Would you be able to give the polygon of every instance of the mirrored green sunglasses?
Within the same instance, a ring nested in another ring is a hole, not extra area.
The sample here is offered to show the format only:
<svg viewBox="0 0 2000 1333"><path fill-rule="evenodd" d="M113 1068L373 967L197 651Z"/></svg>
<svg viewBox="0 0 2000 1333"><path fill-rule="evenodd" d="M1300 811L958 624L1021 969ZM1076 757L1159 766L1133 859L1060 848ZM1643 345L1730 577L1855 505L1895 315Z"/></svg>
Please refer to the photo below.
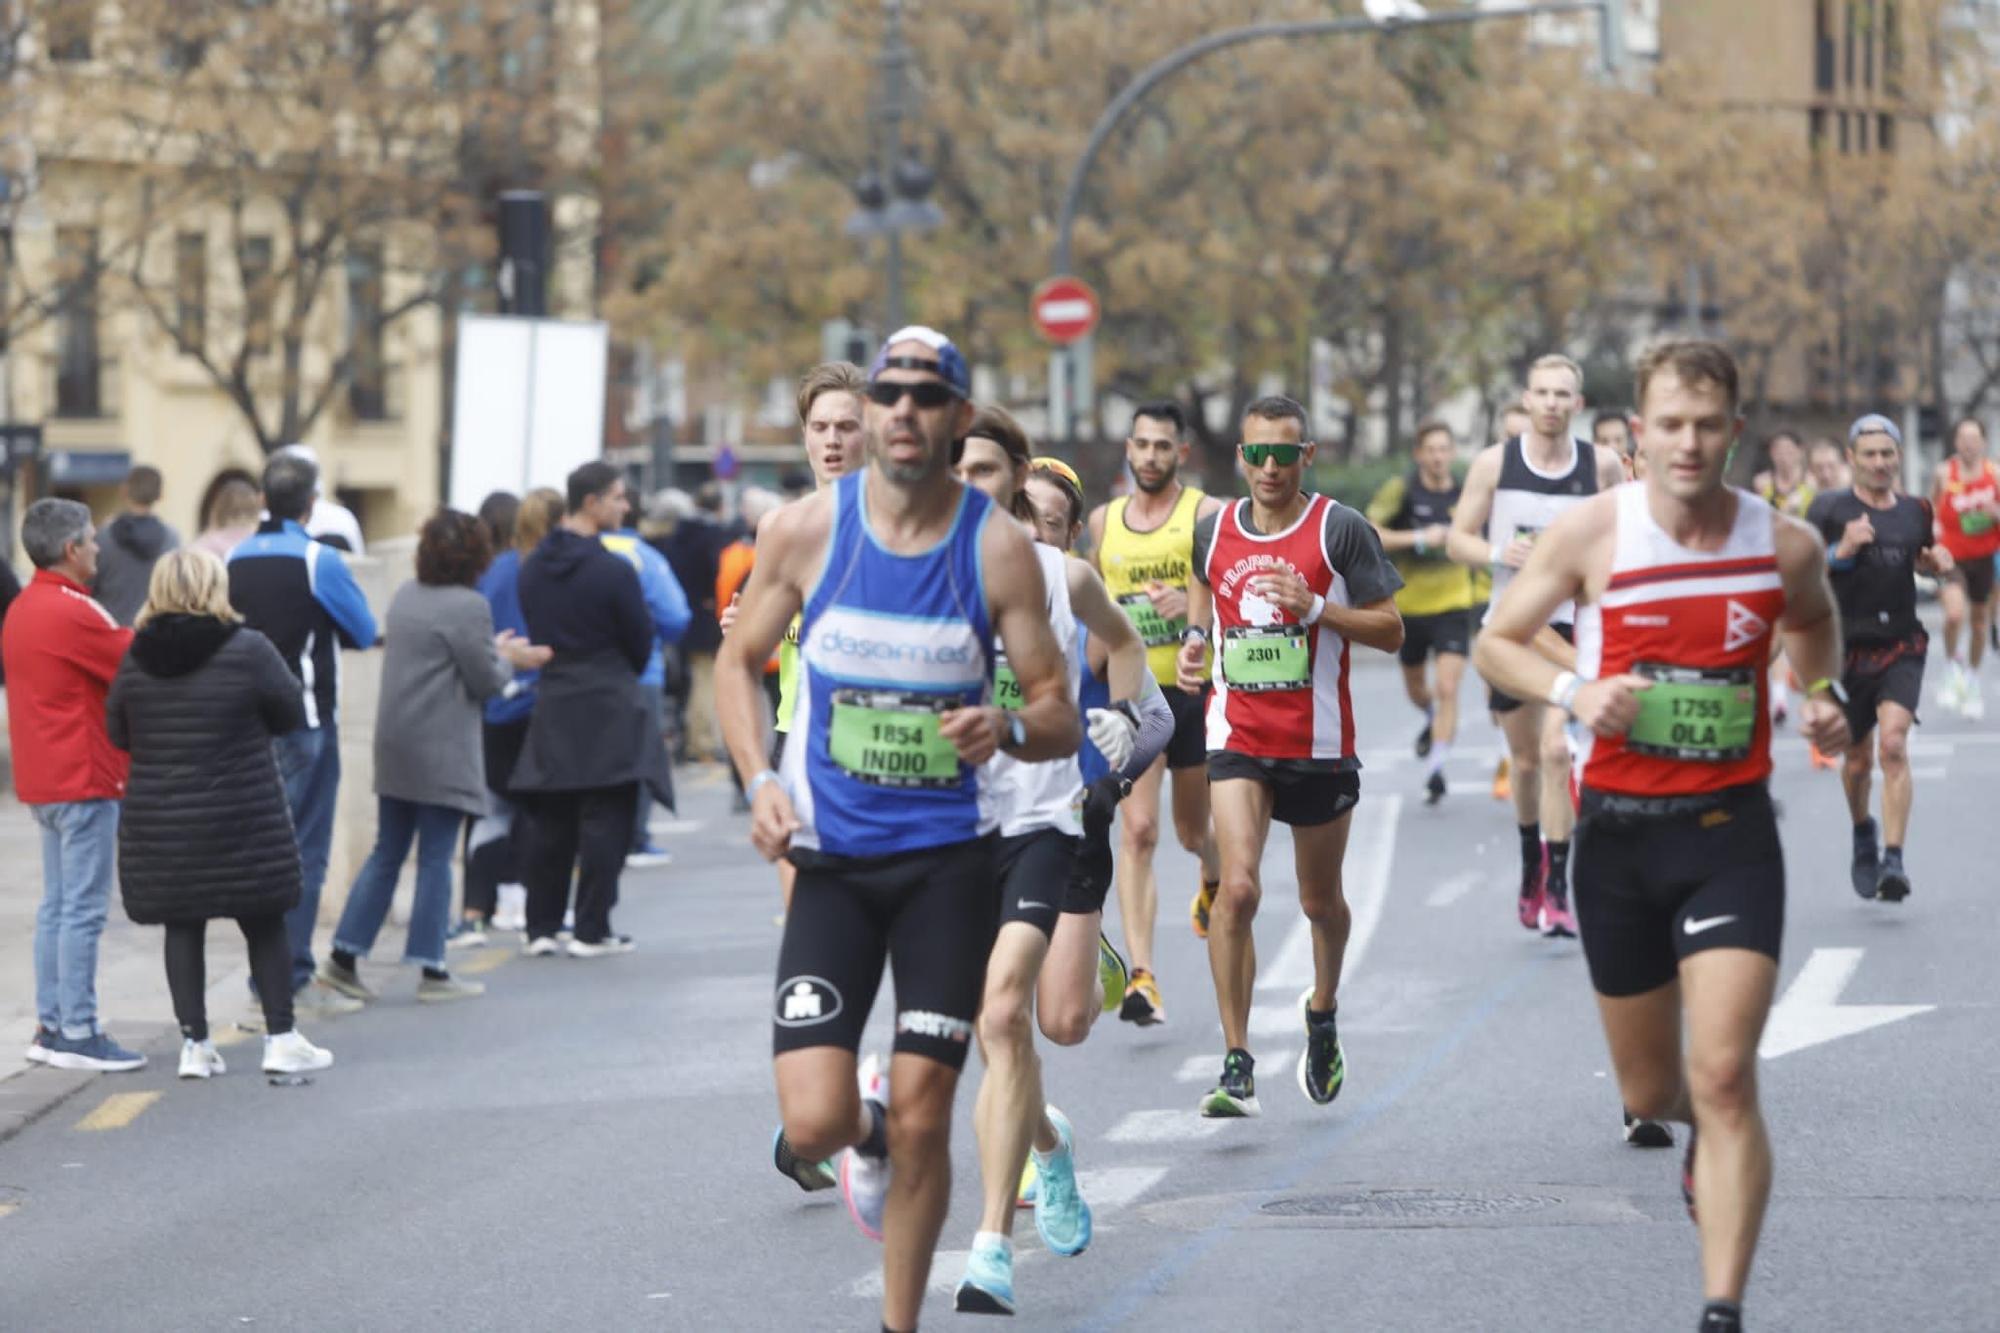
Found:
<svg viewBox="0 0 2000 1333"><path fill-rule="evenodd" d="M1253 468L1262 468L1267 461L1275 461L1280 467L1289 467L1299 462L1307 447L1303 444L1254 444L1244 443L1239 446L1239 450L1246 463Z"/></svg>

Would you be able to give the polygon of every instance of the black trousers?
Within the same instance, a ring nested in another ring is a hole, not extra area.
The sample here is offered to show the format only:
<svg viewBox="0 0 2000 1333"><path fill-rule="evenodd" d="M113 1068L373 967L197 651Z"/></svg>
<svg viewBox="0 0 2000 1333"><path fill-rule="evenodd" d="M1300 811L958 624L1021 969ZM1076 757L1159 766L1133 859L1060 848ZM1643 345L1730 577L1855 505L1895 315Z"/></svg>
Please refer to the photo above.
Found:
<svg viewBox="0 0 2000 1333"><path fill-rule="evenodd" d="M236 919L248 947L249 964L265 1016L267 1034L274 1036L291 1031L294 1023L290 944L283 913ZM184 1036L195 1041L207 1040L209 1033L205 1010L205 921L168 922L165 927L165 961L168 983L176 1018Z"/></svg>
<svg viewBox="0 0 2000 1333"><path fill-rule="evenodd" d="M568 792L538 792L519 796L521 820L516 832L527 894L527 939L553 938L561 928L574 869L576 882L575 939L585 943L599 943L610 934L610 914L617 901L619 879L629 847L636 813L637 783L626 783L608 787Z"/></svg>

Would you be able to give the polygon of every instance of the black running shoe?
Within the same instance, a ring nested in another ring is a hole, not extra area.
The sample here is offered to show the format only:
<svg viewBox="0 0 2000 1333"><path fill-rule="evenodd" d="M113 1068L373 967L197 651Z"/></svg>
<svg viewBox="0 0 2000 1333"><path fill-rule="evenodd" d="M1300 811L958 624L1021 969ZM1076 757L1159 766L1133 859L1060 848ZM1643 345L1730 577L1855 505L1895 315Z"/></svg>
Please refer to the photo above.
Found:
<svg viewBox="0 0 2000 1333"><path fill-rule="evenodd" d="M833 1164L829 1162L813 1162L795 1153L780 1129L774 1137L774 1163L779 1172L799 1185L802 1190L814 1192L832 1188L839 1182Z"/></svg>
<svg viewBox="0 0 2000 1333"><path fill-rule="evenodd" d="M1705 1307L1701 1322L1698 1326L1698 1333L1742 1333L1743 1326L1740 1310L1726 1305L1712 1303Z"/></svg>
<svg viewBox="0 0 2000 1333"><path fill-rule="evenodd" d="M1200 1107L1200 1114L1206 1118L1234 1118L1253 1117L1261 1114L1255 1090L1254 1059L1248 1051L1237 1048L1227 1053L1218 1085L1205 1097Z"/></svg>
<svg viewBox="0 0 2000 1333"><path fill-rule="evenodd" d="M1443 799L1447 792L1447 786L1446 781L1441 771L1434 771L1428 777L1425 784L1426 792L1426 805L1435 806Z"/></svg>
<svg viewBox="0 0 2000 1333"><path fill-rule="evenodd" d="M1623 1137L1628 1144L1643 1148L1669 1148L1674 1145L1671 1131L1666 1125L1656 1121L1638 1118L1625 1111L1623 1115Z"/></svg>
<svg viewBox="0 0 2000 1333"><path fill-rule="evenodd" d="M1863 899L1874 899L1879 892L1880 862L1876 836L1876 824L1872 818L1854 827L1851 880L1854 891Z"/></svg>
<svg viewBox="0 0 2000 1333"><path fill-rule="evenodd" d="M1428 758L1433 744L1433 731L1431 722L1427 721L1415 740L1414 749L1416 757L1420 759Z"/></svg>
<svg viewBox="0 0 2000 1333"><path fill-rule="evenodd" d="M1910 895L1911 885L1899 852L1892 851L1882 857L1874 896L1882 902L1899 903Z"/></svg>
<svg viewBox="0 0 2000 1333"><path fill-rule="evenodd" d="M1681 1191L1690 1221L1697 1221L1694 1189L1694 1164L1697 1141L1697 1134L1694 1127L1690 1127L1689 1139L1684 1155L1680 1183Z"/></svg>
<svg viewBox="0 0 2000 1333"><path fill-rule="evenodd" d="M1297 1078L1302 1091L1316 1104L1325 1105L1335 1100L1343 1087L1346 1070L1344 1052L1338 1038L1334 1015L1329 1014L1325 1021L1315 1021L1311 1010L1312 988L1307 988L1300 1001L1307 1042L1297 1065Z"/></svg>

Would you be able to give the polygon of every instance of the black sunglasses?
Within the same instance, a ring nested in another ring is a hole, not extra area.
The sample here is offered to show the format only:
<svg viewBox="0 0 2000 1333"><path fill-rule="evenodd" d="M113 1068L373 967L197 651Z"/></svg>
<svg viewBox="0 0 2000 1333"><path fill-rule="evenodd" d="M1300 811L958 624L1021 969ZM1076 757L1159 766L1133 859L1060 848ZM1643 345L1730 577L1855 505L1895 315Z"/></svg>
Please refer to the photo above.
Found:
<svg viewBox="0 0 2000 1333"><path fill-rule="evenodd" d="M919 409L933 409L944 406L960 397L950 384L935 380L906 383L876 380L870 382L866 392L871 402L884 407L894 407L907 394Z"/></svg>

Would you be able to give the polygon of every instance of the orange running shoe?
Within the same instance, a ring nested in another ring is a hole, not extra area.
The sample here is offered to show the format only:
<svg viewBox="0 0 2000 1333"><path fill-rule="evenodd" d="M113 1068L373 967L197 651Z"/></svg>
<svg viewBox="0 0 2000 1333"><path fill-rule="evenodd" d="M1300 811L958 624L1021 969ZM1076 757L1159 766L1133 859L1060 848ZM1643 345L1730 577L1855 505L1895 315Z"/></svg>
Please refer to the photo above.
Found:
<svg viewBox="0 0 2000 1333"><path fill-rule="evenodd" d="M1837 756L1828 755L1821 751L1809 741L1809 756L1812 767L1816 770L1830 770L1838 767L1840 761Z"/></svg>
<svg viewBox="0 0 2000 1333"><path fill-rule="evenodd" d="M1510 762L1508 757L1503 755L1499 761L1493 778L1491 791L1494 799L1504 801L1511 798Z"/></svg>
<svg viewBox="0 0 2000 1333"><path fill-rule="evenodd" d="M1207 940L1209 932L1209 920L1216 892L1220 884L1203 881L1190 903L1190 919L1193 932L1198 939Z"/></svg>

